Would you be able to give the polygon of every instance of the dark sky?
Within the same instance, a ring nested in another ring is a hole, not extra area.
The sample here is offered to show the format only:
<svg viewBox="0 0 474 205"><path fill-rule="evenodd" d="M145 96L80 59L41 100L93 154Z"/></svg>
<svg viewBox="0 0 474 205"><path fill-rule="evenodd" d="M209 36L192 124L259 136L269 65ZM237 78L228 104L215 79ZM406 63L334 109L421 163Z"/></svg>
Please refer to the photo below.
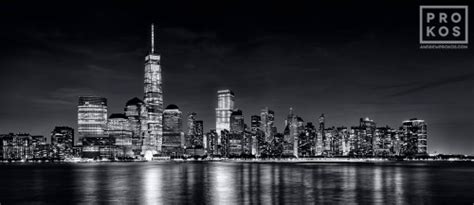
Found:
<svg viewBox="0 0 474 205"><path fill-rule="evenodd" d="M316 122L319 115L325 113L328 126L357 126L359 118L367 116L374 119L379 126L399 127L403 120L415 117L427 120L429 152L474 154L473 130L474 126L474 72L473 45L463 50L423 50L419 48L418 38L419 4L444 4L440 2L405 1L369 2L336 0L323 2L286 1L279 3L268 1L257 3L250 1L195 2L179 1L108 1L100 3L91 1L38 3L23 1L2 1L0 8L0 94L0 133L19 132L48 135L55 125L65 125L77 128L77 96L82 95L100 95L109 99L109 113L122 112L126 101L133 97L143 97L144 56L149 52L149 27L152 22L157 25L157 46L162 58L164 97L165 104L177 104L184 113L197 112L207 131L215 127L216 90L227 87L235 92L237 108L242 109L248 124L250 116L267 106L276 112L276 122L280 132L290 105L305 121ZM449 1L449 4L462 5L467 3Z"/></svg>

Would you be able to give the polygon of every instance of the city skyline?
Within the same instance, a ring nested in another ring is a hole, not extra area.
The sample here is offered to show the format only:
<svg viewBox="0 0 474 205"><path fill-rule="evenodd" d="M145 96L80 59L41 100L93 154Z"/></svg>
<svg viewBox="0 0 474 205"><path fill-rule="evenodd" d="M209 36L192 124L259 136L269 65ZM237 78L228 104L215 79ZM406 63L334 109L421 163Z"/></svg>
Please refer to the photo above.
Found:
<svg viewBox="0 0 474 205"><path fill-rule="evenodd" d="M228 88L236 92L235 107L242 110L246 125L250 125L250 115L260 115L260 110L267 107L275 112L275 125L281 133L284 128L284 120L290 107L307 122L316 124L321 113L325 113L326 126L347 126L356 125L360 117L369 117L375 120L378 126L388 125L396 128L403 121L415 117L426 120L429 126L429 152L473 154L471 149L473 141L468 133L472 117L465 115L465 109L472 112L472 104L464 104L470 101L462 87L472 85L472 76L462 62L456 62L463 69L457 73L442 71L443 67L432 65L440 72L419 82L408 76L408 80L397 79L397 74L405 72L424 73L422 69L407 70L400 67L413 65L399 65L392 68L382 69L368 78L358 75L352 79L347 77L353 68L372 73L384 62L358 60L351 66L341 64L334 61L333 50L326 45L305 47L301 42L295 46L288 45L296 42L299 37L312 38L301 31L285 34L295 28L286 23L287 28L269 37L263 34L241 34L264 38L253 43L245 43L250 48L242 48L233 44L243 39L226 41L229 37L219 31L200 31L190 27L173 27L173 21L163 20L163 25L158 24L157 47L163 58L163 72L164 106L175 104L181 108L184 116L194 111L203 122L206 131L214 128L216 103L215 94L218 89ZM50 55L57 53L68 44L57 45L57 40L75 39L79 42L84 41L84 37L78 36L74 37L75 29L59 28L57 38L46 39L42 36L55 30L32 28L45 33L29 37L30 41L36 40L43 41L29 49L25 56L29 61L41 64L45 74L32 72L32 76L42 76L54 71L53 79L60 82L50 84L35 96L18 104L27 106L24 112L33 110L34 116L24 115L29 118L28 127L18 124L21 120L9 112L17 107L9 102L2 102L2 106L7 108L2 114L0 133L22 131L48 136L53 126L62 125L76 127L75 117L77 97L81 95L99 95L107 98L109 103L109 114L120 112L128 100L136 96L141 99L143 75L142 59L148 48L145 42L148 25L133 26L125 24L133 29L123 37L116 26L104 24L104 28L97 29L99 36L107 34L112 40L82 47L73 42L65 57L56 65ZM75 81L62 85L61 78L72 74L58 75L56 69L64 61L74 62L83 61L77 68L70 68L72 73L83 70L78 77L91 77L83 82ZM28 70L28 64L11 60L21 58L13 53L10 60L2 59L3 67L15 67ZM2 86L10 101L21 99L25 89L34 89L34 84L21 86L16 96ZM468 55L471 50L448 53L448 59L430 63L454 63L458 57ZM437 56L439 54L414 50L402 44L401 50L413 52L417 55ZM9 82L9 78L19 74L2 69L3 83ZM398 58L380 53L378 57L387 58L389 63L395 63ZM377 42L383 42L384 34L376 33L371 37ZM466 96L462 101L450 101L455 95ZM118 56L113 50L114 46L126 50ZM187 45L187 41L201 43L200 47ZM340 70L347 74L336 73L339 66L348 66ZM379 76L384 71L392 75L388 77ZM317 38L308 42L323 44ZM273 60L286 56L290 59L281 58L281 64ZM429 97L433 95L441 95L447 99ZM207 60L198 60L192 55L203 57ZM52 62L53 71L45 68ZM229 33L239 30L226 28ZM113 33L106 33L106 29L113 29ZM117 94L117 89L123 89L123 93ZM453 112L442 111L451 107ZM365 65L374 66L371 68L361 68ZM342 58L350 61L345 53ZM110 64L117 60L124 63ZM130 39L119 42L122 37ZM8 48L19 49L10 44ZM40 61L36 56L46 57ZM353 40L364 40L355 36ZM50 46L64 46L57 49ZM231 54L240 50L241 54ZM381 83L388 79L390 83ZM331 76L328 81L324 76ZM355 84L358 89L351 89ZM214 65L216 58L219 63ZM239 60L243 62L231 63ZM247 50L248 54L242 55Z"/></svg>

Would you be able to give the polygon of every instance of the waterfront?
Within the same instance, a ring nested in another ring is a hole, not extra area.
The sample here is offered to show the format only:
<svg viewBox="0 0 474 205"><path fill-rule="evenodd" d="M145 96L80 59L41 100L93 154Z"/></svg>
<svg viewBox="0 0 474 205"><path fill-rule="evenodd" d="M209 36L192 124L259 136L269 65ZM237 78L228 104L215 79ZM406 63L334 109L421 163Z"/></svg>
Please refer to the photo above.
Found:
<svg viewBox="0 0 474 205"><path fill-rule="evenodd" d="M474 184L474 163L462 162L343 163L271 162L189 162L163 161L165 162L107 163L86 163L38 164L20 163L0 165L0 200L1 204L24 203L56 203L60 204L71 203L123 203L166 204L174 203L211 204L256 203L274 204L279 203L310 203L317 202L347 204L472 204L474 200Z"/></svg>

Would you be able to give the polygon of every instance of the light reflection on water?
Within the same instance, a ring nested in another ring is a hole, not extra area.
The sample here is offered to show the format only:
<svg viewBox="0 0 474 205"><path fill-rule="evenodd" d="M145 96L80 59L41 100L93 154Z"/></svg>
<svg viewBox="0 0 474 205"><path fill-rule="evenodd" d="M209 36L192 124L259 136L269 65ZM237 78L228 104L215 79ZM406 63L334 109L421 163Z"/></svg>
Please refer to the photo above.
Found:
<svg viewBox="0 0 474 205"><path fill-rule="evenodd" d="M472 204L474 200L473 191L474 165L470 164L429 163L412 165L408 163L360 164L329 163L325 164L299 163L255 163L233 162L154 162L150 163L115 163L93 164L28 164L0 165L0 204L39 202L37 203L109 203L174 204L178 203L205 204L225 204L244 203L261 204L312 203L316 202L346 204L376 204L465 203Z"/></svg>

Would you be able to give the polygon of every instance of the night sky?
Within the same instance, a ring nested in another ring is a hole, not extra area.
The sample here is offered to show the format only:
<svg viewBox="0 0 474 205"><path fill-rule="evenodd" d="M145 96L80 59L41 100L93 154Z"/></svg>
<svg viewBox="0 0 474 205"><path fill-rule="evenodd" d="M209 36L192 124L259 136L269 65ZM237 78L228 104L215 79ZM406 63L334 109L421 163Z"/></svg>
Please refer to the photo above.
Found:
<svg viewBox="0 0 474 205"><path fill-rule="evenodd" d="M361 3L338 0L316 3L285 1L280 3L243 1L204 2L168 1L109 1L100 3L84 1L63 3L51 2L42 4L23 1L3 1L0 5L0 94L0 133L26 132L48 136L54 126L65 125L77 129L77 103L79 95L98 95L108 98L109 114L123 111L126 101L134 97L143 98L144 57L150 51L149 38L150 23L156 23L157 48L162 58L164 105L175 104L186 114L190 112L198 112L198 118L204 120L205 131L215 128L216 90L227 87L235 92L236 106L242 109L248 125L251 116L267 106L276 112L276 124L280 132L290 107L307 122L316 122L321 113L326 114L326 126L356 126L361 117L370 117L380 126L400 127L402 121L415 117L426 120L428 127L428 152L474 154L474 59L473 44L462 50L424 50L419 48L419 4L441 4L439 3L414 1L368 2ZM453 5L464 5L467 3L448 1Z"/></svg>

